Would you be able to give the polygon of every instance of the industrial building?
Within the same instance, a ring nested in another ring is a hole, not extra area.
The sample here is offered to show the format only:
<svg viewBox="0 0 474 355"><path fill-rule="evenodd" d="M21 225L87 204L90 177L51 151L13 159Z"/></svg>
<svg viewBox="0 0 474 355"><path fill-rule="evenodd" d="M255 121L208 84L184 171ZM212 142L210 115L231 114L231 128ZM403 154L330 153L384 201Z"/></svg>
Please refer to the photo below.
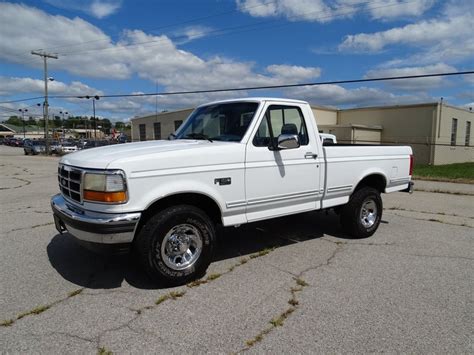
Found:
<svg viewBox="0 0 474 355"><path fill-rule="evenodd" d="M471 136L471 127L474 120L474 113L470 110L448 105L442 102L433 102L410 105L384 106L347 109L341 109L312 105L312 109L321 133L330 133L335 135L340 143L387 144L410 145L413 149L417 164L427 164L438 165L463 162L474 162L474 147ZM138 141L160 139L167 139L168 135L174 132L189 115L193 109L186 109L170 112L164 112L152 115L132 119L132 141Z"/></svg>

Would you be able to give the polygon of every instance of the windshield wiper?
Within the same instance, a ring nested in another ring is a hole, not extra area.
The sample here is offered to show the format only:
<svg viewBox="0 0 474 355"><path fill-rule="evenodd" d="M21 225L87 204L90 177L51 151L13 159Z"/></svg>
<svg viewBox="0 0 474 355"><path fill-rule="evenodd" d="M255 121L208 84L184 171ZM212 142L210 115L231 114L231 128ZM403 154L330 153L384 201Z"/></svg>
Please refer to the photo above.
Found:
<svg viewBox="0 0 474 355"><path fill-rule="evenodd" d="M198 139L207 140L210 142L212 142L214 141L207 136L207 135L200 133L190 133L186 135L185 134L184 138Z"/></svg>

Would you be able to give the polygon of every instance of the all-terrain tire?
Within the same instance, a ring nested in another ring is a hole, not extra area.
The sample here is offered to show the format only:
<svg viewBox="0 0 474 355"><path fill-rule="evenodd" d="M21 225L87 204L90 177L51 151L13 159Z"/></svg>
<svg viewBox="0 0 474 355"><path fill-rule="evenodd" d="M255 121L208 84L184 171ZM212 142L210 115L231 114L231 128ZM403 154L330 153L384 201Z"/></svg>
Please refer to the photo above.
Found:
<svg viewBox="0 0 474 355"><path fill-rule="evenodd" d="M367 238L374 234L378 227L382 217L383 205L379 190L369 187L362 187L353 193L348 203L343 206L340 218L341 223L344 230L348 235L354 238Z"/></svg>
<svg viewBox="0 0 474 355"><path fill-rule="evenodd" d="M178 205L161 210L147 220L136 237L134 247L140 263L144 269L153 280L165 286L174 286L184 284L203 275L206 271L212 259L215 245L216 235L214 224L204 211L194 206L188 205ZM185 258L189 257L189 261Z"/></svg>

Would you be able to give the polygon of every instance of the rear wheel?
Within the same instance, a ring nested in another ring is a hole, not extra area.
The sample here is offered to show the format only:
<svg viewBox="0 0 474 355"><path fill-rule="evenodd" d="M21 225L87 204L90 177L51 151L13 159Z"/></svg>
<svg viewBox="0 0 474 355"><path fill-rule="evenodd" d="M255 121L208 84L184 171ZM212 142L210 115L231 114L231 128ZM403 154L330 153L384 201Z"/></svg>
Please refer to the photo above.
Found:
<svg viewBox="0 0 474 355"><path fill-rule="evenodd" d="M157 282L172 286L186 283L203 275L212 260L216 232L214 225L210 218L201 210L193 206L185 205L179 205L160 211L148 220L140 231L136 238L135 247L141 264L148 274Z"/></svg>
<svg viewBox="0 0 474 355"><path fill-rule="evenodd" d="M348 203L344 206L340 217L342 226L346 233L355 238L365 238L374 234L380 224L383 208L382 200L379 191L370 187L364 187L354 192Z"/></svg>

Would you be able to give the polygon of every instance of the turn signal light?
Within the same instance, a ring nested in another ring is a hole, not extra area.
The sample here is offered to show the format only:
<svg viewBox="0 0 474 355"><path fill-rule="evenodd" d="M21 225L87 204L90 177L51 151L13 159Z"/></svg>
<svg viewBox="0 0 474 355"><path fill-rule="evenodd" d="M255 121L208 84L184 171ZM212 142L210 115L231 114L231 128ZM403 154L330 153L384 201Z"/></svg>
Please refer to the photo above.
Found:
<svg viewBox="0 0 474 355"><path fill-rule="evenodd" d="M101 202L112 203L122 203L127 201L126 191L112 192L102 192L98 191L84 190L83 195L84 200Z"/></svg>

